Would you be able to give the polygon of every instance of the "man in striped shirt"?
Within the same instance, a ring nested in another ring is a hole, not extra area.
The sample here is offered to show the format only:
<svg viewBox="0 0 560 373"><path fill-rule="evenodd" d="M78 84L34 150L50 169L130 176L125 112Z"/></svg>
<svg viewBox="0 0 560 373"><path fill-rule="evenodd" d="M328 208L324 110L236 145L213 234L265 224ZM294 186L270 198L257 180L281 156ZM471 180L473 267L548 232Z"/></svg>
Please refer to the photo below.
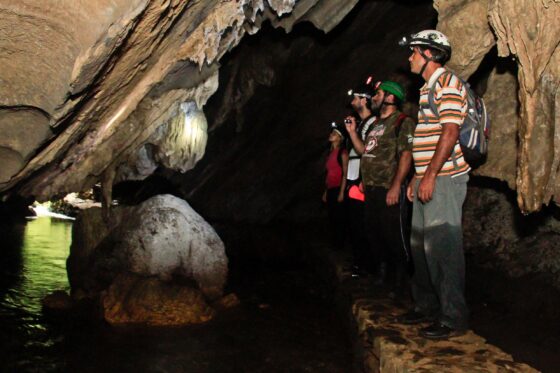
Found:
<svg viewBox="0 0 560 373"><path fill-rule="evenodd" d="M462 206L466 196L469 166L464 159L458 139L460 128L466 116L467 104L466 91L458 77L443 67L451 54L451 48L446 36L435 30L425 30L404 39L401 45L409 46L412 52L409 58L411 71L422 76L426 82L420 90L420 103L418 121L413 140L413 153L415 176L408 187L407 196L413 203L411 246L415 270L412 280L412 292L416 308L398 318L402 323L411 324L433 321L431 325L420 330L420 334L426 338L439 339L463 333L468 326L468 311L464 294L464 283L465 269L462 238ZM430 103L429 94L438 111L433 113Z"/></svg>

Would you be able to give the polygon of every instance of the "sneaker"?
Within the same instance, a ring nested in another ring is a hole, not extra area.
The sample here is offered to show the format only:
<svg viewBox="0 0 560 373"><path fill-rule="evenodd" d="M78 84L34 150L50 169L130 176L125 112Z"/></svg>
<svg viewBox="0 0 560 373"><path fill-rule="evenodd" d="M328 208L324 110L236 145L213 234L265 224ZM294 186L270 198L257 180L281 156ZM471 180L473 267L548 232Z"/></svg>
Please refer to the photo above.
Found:
<svg viewBox="0 0 560 373"><path fill-rule="evenodd" d="M414 310L412 310L408 312L399 316L397 316L396 321L399 323L406 325L412 325L421 323L426 322L433 322L435 318L436 317L426 315L422 313L418 312Z"/></svg>

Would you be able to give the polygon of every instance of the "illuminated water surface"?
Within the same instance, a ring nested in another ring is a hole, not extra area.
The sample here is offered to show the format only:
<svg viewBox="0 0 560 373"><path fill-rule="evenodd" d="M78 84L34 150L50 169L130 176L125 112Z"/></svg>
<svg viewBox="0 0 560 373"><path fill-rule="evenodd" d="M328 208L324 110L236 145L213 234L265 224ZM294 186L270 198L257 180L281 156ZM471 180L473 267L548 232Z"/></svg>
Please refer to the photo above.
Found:
<svg viewBox="0 0 560 373"><path fill-rule="evenodd" d="M67 222L54 220L45 216L28 222L23 228L23 241L21 245L21 253L17 253L19 247L10 247L11 255L21 255L21 268L11 268L13 279L17 281L17 285L8 290L2 300L3 306L11 307L34 314L40 313L41 305L41 299L54 290L68 290L69 286L66 271L66 260L68 256L71 242L71 232L72 224ZM21 227L16 227L12 233L11 239L17 239L17 231ZM19 242L10 241L6 244L13 246ZM5 269L10 272L10 267Z"/></svg>

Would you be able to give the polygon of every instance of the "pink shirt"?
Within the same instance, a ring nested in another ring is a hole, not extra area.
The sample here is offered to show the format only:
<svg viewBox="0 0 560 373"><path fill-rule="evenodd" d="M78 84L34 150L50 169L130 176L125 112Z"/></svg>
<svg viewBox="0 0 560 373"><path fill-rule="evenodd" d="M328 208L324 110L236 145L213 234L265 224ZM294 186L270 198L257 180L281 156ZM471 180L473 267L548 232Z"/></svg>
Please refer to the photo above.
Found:
<svg viewBox="0 0 560 373"><path fill-rule="evenodd" d="M326 162L326 168L327 172L326 181L326 185L327 189L340 187L342 179L342 168L337 159L339 151L342 152L340 158L341 159L343 153L348 153L345 149L334 148L336 149L331 150Z"/></svg>

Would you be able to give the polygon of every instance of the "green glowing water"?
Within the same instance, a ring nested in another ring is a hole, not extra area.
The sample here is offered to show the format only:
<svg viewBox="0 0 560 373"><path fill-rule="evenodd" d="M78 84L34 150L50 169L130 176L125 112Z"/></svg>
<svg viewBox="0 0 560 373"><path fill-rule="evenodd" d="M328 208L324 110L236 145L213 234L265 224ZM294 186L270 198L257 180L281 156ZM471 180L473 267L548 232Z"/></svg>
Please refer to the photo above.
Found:
<svg viewBox="0 0 560 373"><path fill-rule="evenodd" d="M7 267L4 272L8 272L13 282L13 286L8 289L2 301L5 305L34 314L39 313L41 308L41 299L55 290L68 290L69 286L66 271L66 259L69 254L72 224L68 222L55 220L47 217L41 217L28 222L23 229L19 227L12 228L3 242L8 247L4 254L9 256L9 261L20 265Z"/></svg>

